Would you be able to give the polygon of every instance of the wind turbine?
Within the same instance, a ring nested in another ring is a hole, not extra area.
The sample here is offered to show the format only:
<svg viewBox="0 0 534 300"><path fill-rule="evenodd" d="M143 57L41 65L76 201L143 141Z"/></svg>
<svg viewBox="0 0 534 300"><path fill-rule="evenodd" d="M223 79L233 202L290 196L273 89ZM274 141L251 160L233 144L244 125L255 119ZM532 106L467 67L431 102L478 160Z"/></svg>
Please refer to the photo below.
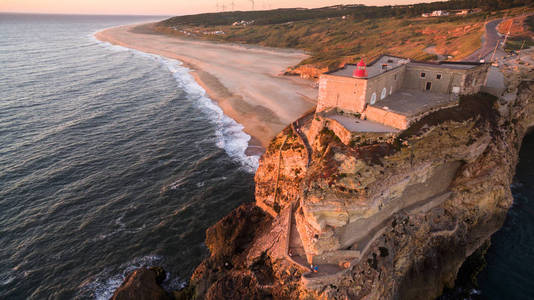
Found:
<svg viewBox="0 0 534 300"><path fill-rule="evenodd" d="M255 1L253 0L248 0L250 1L252 6L252 10L254 10L255 5Z"/></svg>

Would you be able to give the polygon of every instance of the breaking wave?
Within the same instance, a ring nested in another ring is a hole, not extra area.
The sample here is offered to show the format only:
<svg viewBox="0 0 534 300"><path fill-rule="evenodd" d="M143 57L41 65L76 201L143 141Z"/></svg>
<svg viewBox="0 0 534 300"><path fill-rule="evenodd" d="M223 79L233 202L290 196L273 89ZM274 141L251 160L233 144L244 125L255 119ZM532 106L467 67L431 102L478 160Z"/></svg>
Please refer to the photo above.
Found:
<svg viewBox="0 0 534 300"><path fill-rule="evenodd" d="M157 55L145 53L140 51L100 41L92 36L91 38L99 44L113 51L128 51L136 55L156 60L164 66L171 72L177 83L178 88L185 91L194 101L201 110L216 127L216 146L224 150L233 159L239 162L246 171L253 173L257 170L259 163L259 155L250 156L245 153L252 137L243 131L244 127L231 118L224 114L223 110L207 96L206 92L194 79L190 73L190 69L183 66L182 62Z"/></svg>

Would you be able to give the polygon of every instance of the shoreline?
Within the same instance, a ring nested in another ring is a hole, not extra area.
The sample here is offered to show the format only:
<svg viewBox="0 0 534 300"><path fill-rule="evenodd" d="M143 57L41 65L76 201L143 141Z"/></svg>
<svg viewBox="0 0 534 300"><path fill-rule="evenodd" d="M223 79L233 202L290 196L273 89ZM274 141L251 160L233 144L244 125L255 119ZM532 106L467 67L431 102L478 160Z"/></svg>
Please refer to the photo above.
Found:
<svg viewBox="0 0 534 300"><path fill-rule="evenodd" d="M280 50L258 47L244 47L237 44L215 43L207 41L183 39L155 31L152 27L154 23L144 23L108 28L95 33L94 37L100 41L180 61L188 69L195 80L205 91L208 97L214 101L223 111L228 116L244 127L243 131L251 136L245 154L249 156L262 154L272 139L283 129L315 105L310 99L316 99L317 91L309 80L279 75L289 66L296 64L308 55L296 51Z"/></svg>

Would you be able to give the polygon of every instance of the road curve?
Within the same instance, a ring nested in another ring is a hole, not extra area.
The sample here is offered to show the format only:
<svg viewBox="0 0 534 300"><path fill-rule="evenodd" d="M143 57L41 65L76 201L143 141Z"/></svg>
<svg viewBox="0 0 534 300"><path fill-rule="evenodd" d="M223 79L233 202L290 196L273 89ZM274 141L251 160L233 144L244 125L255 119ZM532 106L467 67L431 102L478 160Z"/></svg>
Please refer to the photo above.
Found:
<svg viewBox="0 0 534 300"><path fill-rule="evenodd" d="M473 53L464 59L464 61L478 61L482 59L491 54L498 42L502 42L503 38L498 34L497 29L498 24L502 22L502 19L497 19L486 23L486 30L485 34L483 38L483 43L482 47L477 50Z"/></svg>

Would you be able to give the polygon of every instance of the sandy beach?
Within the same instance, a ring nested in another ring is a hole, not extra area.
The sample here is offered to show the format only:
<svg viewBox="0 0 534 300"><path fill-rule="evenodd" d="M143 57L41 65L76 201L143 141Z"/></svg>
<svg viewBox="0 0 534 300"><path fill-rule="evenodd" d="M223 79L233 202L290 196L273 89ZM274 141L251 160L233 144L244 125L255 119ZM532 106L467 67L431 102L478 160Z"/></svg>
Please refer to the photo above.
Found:
<svg viewBox="0 0 534 300"><path fill-rule="evenodd" d="M250 143L251 150L260 145L266 147L272 138L289 124L314 106L317 93L311 82L297 77L280 75L289 67L296 64L307 57L303 52L291 50L264 48L186 39L170 36L153 31L151 23L110 28L96 33L95 37L99 40L141 51L182 61L191 71L196 80L206 91L209 97L218 103L225 114L244 126L244 131L253 137Z"/></svg>

